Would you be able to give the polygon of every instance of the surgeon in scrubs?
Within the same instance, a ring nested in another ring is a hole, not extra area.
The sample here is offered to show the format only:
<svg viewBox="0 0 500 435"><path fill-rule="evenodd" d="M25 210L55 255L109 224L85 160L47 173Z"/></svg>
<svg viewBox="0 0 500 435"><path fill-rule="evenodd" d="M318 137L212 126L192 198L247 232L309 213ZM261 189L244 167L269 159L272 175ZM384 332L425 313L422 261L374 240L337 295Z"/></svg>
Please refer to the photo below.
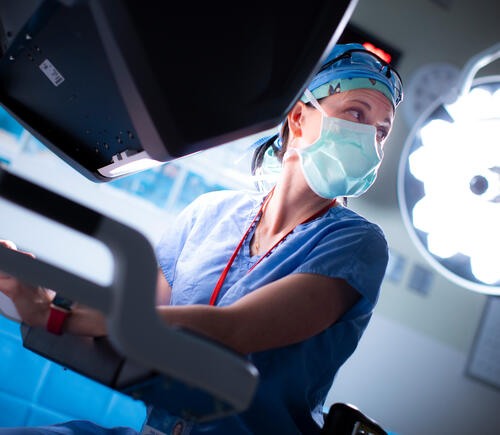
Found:
<svg viewBox="0 0 500 435"><path fill-rule="evenodd" d="M339 368L353 352L372 315L388 260L387 244L382 229L344 206L343 198L359 196L368 190L375 180L383 155L384 144L391 130L396 108L402 99L402 85L399 75L392 67L358 44L336 45L300 100L293 106L276 136L261 139L255 148L252 171L264 181L261 191L218 191L202 195L183 210L174 223L169 225L157 248L158 264L158 313L167 323L184 327L209 337L248 357L260 372L260 383L255 397L248 411L213 422L197 425L186 425L183 433L238 434L318 434L322 426L324 401ZM11 298L25 323L46 327L52 294L44 289L29 287L4 274L0 279L0 290ZM107 334L104 316L93 309L76 305L64 325L64 332L80 335L101 336ZM65 424L40 428L35 433L106 433L110 431L87 422L70 422ZM116 433L133 433L132 429L115 428ZM86 432L78 432L78 424L83 424Z"/></svg>

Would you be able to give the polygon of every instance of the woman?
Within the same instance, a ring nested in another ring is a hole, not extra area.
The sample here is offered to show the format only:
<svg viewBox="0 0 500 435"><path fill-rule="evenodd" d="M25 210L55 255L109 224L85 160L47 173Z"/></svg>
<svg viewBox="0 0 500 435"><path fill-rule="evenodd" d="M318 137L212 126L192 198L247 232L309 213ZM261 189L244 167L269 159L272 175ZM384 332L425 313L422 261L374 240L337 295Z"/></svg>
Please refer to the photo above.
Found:
<svg viewBox="0 0 500 435"><path fill-rule="evenodd" d="M222 191L202 195L183 211L161 240L157 252L161 269L158 276L158 313L168 323L182 326L208 336L248 356L260 371L261 379L255 399L247 412L211 423L193 427L191 433L237 434L242 433L318 433L322 424L322 407L337 370L353 352L371 316L387 264L387 244L380 228L339 204L337 198L360 195L373 184L382 156L383 145L391 129L396 107L402 99L402 85L397 73L358 44L336 45L300 101L292 108L278 136L266 139L256 151L254 160L256 172L266 174L279 167L278 182L272 190L265 193ZM44 290L30 288L5 275L0 283L0 290L12 299L25 322L43 327L47 324L51 296ZM107 333L103 316L95 310L76 306L63 327L68 333L99 336Z"/></svg>

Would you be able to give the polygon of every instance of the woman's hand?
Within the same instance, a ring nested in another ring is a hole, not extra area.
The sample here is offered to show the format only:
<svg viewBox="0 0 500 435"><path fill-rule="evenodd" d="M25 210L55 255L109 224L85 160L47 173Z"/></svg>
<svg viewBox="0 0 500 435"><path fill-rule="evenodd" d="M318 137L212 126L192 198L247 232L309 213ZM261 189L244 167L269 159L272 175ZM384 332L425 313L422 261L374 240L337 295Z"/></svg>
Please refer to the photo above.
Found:
<svg viewBox="0 0 500 435"><path fill-rule="evenodd" d="M0 291L12 300L20 316L24 322L32 326L39 326L44 327L46 326L50 310L50 304L55 294L53 291L40 287L36 287L22 283L17 278L0 271ZM0 244L10 249L17 250L16 246L12 241L0 240ZM33 254L20 251L17 252L34 257Z"/></svg>

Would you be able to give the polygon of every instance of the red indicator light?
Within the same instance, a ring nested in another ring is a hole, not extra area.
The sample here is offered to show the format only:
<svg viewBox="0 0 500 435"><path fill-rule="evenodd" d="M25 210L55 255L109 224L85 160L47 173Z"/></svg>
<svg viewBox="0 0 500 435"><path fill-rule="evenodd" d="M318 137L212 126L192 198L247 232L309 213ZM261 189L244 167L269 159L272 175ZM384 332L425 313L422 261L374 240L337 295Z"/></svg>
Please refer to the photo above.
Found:
<svg viewBox="0 0 500 435"><path fill-rule="evenodd" d="M364 48L380 57L380 58L384 60L388 63L390 63L391 59L391 55L382 50L374 46L373 44L367 42L362 44Z"/></svg>

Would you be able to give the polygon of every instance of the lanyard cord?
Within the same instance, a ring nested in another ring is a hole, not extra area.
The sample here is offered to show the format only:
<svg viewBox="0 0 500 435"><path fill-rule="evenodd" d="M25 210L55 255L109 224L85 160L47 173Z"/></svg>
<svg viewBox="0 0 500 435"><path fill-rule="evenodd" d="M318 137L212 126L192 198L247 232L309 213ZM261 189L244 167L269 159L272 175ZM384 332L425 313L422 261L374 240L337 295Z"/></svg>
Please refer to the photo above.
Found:
<svg viewBox="0 0 500 435"><path fill-rule="evenodd" d="M209 305L213 306L215 303L227 275L236 257L256 220L261 214L264 209L271 198L274 191L274 187L264 201L259 210L232 255L229 261L223 271L214 289L210 300ZM275 247L279 244L298 226L296 224L292 229L279 240L252 266L247 273L251 272L262 260L268 256ZM325 213L329 209L335 205L336 201L335 198L331 203L299 224L303 224L315 219Z"/></svg>

